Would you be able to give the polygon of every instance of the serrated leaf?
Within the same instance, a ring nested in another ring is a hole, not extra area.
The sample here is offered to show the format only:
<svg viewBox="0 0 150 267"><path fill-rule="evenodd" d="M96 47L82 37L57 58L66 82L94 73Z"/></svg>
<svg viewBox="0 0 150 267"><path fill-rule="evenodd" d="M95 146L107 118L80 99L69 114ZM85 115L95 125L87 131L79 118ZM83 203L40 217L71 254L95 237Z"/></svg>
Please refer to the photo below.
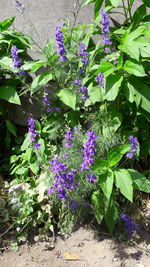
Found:
<svg viewBox="0 0 150 267"><path fill-rule="evenodd" d="M115 176L115 181L116 187L120 189L120 191L128 200L132 202L133 200L133 183L130 175L129 174L128 170L124 169L120 169L120 170L114 172Z"/></svg>
<svg viewBox="0 0 150 267"><path fill-rule="evenodd" d="M148 193L150 193L150 180L146 179L146 178L143 174L138 172L138 171L132 169L128 169L128 171L132 179L133 183L133 187L138 190Z"/></svg>
<svg viewBox="0 0 150 267"><path fill-rule="evenodd" d="M19 96L18 95L16 91L16 88L11 86L1 86L0 89L0 98L5 100L11 103L21 105Z"/></svg>
<svg viewBox="0 0 150 267"><path fill-rule="evenodd" d="M63 89L57 94L61 101L68 106L75 110L76 102L76 97L75 93L70 89L67 88Z"/></svg>

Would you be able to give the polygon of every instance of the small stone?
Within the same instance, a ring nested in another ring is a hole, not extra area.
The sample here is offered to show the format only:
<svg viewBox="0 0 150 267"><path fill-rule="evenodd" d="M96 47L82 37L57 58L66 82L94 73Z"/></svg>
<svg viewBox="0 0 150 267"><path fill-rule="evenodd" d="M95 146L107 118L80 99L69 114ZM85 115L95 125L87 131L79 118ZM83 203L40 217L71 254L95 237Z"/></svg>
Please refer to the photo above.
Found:
<svg viewBox="0 0 150 267"><path fill-rule="evenodd" d="M113 260L111 261L116 262L119 260L116 256L114 259L113 257Z"/></svg>

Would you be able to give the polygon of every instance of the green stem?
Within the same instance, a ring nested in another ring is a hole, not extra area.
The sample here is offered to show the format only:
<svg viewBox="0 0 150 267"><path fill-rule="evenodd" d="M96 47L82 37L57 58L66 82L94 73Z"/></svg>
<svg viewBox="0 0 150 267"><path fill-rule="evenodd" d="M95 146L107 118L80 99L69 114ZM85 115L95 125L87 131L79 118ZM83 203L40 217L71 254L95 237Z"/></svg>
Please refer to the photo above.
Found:
<svg viewBox="0 0 150 267"><path fill-rule="evenodd" d="M125 6L124 0L122 0L122 1L124 12L126 19L127 20L128 20L128 16L126 10L127 8Z"/></svg>
<svg viewBox="0 0 150 267"><path fill-rule="evenodd" d="M128 9L130 21L131 23L132 19L131 8L130 0L127 0L128 5Z"/></svg>

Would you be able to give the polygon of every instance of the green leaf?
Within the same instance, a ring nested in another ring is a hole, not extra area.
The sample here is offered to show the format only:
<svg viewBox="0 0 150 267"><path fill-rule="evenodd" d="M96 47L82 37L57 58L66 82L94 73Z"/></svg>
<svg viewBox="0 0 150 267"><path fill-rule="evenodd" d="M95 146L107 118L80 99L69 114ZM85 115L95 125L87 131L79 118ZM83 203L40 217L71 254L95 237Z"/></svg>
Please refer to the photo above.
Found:
<svg viewBox="0 0 150 267"><path fill-rule="evenodd" d="M98 86L97 87L93 87L89 89L91 90L88 89L88 93L89 97L87 100L89 99L90 101L90 105L93 104L95 104L97 102L103 101L104 97L104 93L103 88L102 88Z"/></svg>
<svg viewBox="0 0 150 267"><path fill-rule="evenodd" d="M105 93L105 99L109 101L111 101L115 100L117 96L123 80L123 76L119 74L113 74L115 75L111 75L106 78Z"/></svg>
<svg viewBox="0 0 150 267"><path fill-rule="evenodd" d="M133 86L128 82L127 81L127 86L124 87L125 93L126 96L130 103L131 101L131 103L135 102L137 107L138 107L141 101L141 97L142 98L139 92L137 92Z"/></svg>
<svg viewBox="0 0 150 267"><path fill-rule="evenodd" d="M0 57L0 64L3 69L9 70L16 73L18 72L18 69L16 69L18 68L14 69L12 63L12 58L10 58L6 56L2 57Z"/></svg>
<svg viewBox="0 0 150 267"><path fill-rule="evenodd" d="M117 208L115 204L113 202L112 205L109 207L105 217L105 221L108 228L110 234L113 232L115 225L119 217L118 209Z"/></svg>
<svg viewBox="0 0 150 267"><path fill-rule="evenodd" d="M106 170L108 171L104 174L99 176L99 180L100 186L104 194L109 201L112 192L114 179L114 175L112 171L110 170Z"/></svg>
<svg viewBox="0 0 150 267"><path fill-rule="evenodd" d="M11 18L5 20L1 22L0 23L0 31L5 31L6 30L13 24L15 17L11 17Z"/></svg>
<svg viewBox="0 0 150 267"><path fill-rule="evenodd" d="M8 131L14 135L15 136L17 136L16 129L15 125L11 122L8 120L6 120L6 124Z"/></svg>
<svg viewBox="0 0 150 267"><path fill-rule="evenodd" d="M133 186L135 190L136 189L147 193L150 193L150 180L146 179L146 177L142 174L137 171L132 169L128 169L128 171L130 175L133 182Z"/></svg>
<svg viewBox="0 0 150 267"><path fill-rule="evenodd" d="M129 151L131 147L131 145L121 145L111 150L108 154L108 164L110 167L115 165L122 159L123 155Z"/></svg>
<svg viewBox="0 0 150 267"><path fill-rule="evenodd" d="M145 32L147 28L146 26L139 26L137 29L129 34L128 32L125 32L125 35L124 33L121 39L121 45L118 46L118 48L122 51L126 53L132 58L138 60L139 60L140 52L140 47L136 41L134 40L137 38L142 35L144 35Z"/></svg>
<svg viewBox="0 0 150 267"><path fill-rule="evenodd" d="M21 146L21 151L24 151L29 147L31 142L30 141L30 134L27 134L22 145Z"/></svg>
<svg viewBox="0 0 150 267"><path fill-rule="evenodd" d="M93 3L95 0L83 0L82 3L83 6L86 5Z"/></svg>
<svg viewBox="0 0 150 267"><path fill-rule="evenodd" d="M70 89L68 88L64 88L66 89L63 89L57 94L61 101L68 106L75 110L76 102L76 96L74 92Z"/></svg>
<svg viewBox="0 0 150 267"><path fill-rule="evenodd" d="M101 62L99 67L98 68L97 72L94 74L97 76L99 72L103 73L105 77L106 77L115 71L115 67L112 63L108 62Z"/></svg>
<svg viewBox="0 0 150 267"><path fill-rule="evenodd" d="M113 112L111 111L110 115L110 119L108 119L107 123L103 125L102 130L104 136L111 136L113 132L114 133L115 133L121 125L122 119L122 117L120 113L118 112Z"/></svg>
<svg viewBox="0 0 150 267"><path fill-rule="evenodd" d="M142 6L138 7L133 15L132 20L132 27L137 27L142 20L146 15L146 6L144 5L140 5Z"/></svg>
<svg viewBox="0 0 150 267"><path fill-rule="evenodd" d="M16 91L16 88L11 86L1 86L0 89L0 98L5 100L11 103L21 105L19 96L18 95Z"/></svg>
<svg viewBox="0 0 150 267"><path fill-rule="evenodd" d="M121 169L119 170L114 172L115 176L115 181L116 187L120 189L120 191L128 200L132 202L133 200L133 184L130 174L129 176L129 172L125 169Z"/></svg>
<svg viewBox="0 0 150 267"><path fill-rule="evenodd" d="M47 63L39 60L31 62L27 62L22 66L22 70L31 70L31 72L34 72L38 70L38 69L46 64Z"/></svg>
<svg viewBox="0 0 150 267"><path fill-rule="evenodd" d="M143 77L148 75L146 74L144 69L142 65L140 64L135 60L127 60L124 65L124 70L127 72L136 76Z"/></svg>
<svg viewBox="0 0 150 267"><path fill-rule="evenodd" d="M100 224L104 216L106 211L105 210L105 206L104 195L98 190L96 191L92 194L91 200L92 204L92 208L95 216L98 223L99 224Z"/></svg>
<svg viewBox="0 0 150 267"><path fill-rule="evenodd" d="M145 84L139 79L134 77L135 76L131 76L128 80L129 80L129 83L134 87L134 91L135 89L137 96L138 94L140 98L141 96L141 102L140 104L142 108L146 110L146 111L150 113L150 98L149 87Z"/></svg>
<svg viewBox="0 0 150 267"><path fill-rule="evenodd" d="M95 19L99 14L99 11L104 1L105 0L95 0L94 11L94 15Z"/></svg>
<svg viewBox="0 0 150 267"><path fill-rule="evenodd" d="M31 92L32 94L36 92L37 91L51 80L52 80L52 74L50 73L43 73L39 75L33 80L33 81L31 85Z"/></svg>
<svg viewBox="0 0 150 267"><path fill-rule="evenodd" d="M36 175L37 175L39 170L39 166L36 161L28 166L30 167L30 168L32 172Z"/></svg>
<svg viewBox="0 0 150 267"><path fill-rule="evenodd" d="M119 3L121 0L110 0L111 3L113 7L118 7Z"/></svg>
<svg viewBox="0 0 150 267"><path fill-rule="evenodd" d="M150 1L148 0L142 0L144 4L148 7L150 7Z"/></svg>
<svg viewBox="0 0 150 267"><path fill-rule="evenodd" d="M92 167L93 170L95 170L99 168L107 167L108 165L108 161L104 159L102 159L98 158L100 159L95 159L95 162L93 166Z"/></svg>

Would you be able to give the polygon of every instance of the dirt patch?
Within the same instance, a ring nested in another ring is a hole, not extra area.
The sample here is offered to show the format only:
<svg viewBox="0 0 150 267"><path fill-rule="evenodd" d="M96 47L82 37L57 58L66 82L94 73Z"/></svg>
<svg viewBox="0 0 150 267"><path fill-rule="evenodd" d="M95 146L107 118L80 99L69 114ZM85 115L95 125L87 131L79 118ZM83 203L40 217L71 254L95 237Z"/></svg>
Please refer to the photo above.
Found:
<svg viewBox="0 0 150 267"><path fill-rule="evenodd" d="M150 259L149 255L150 247L149 243L150 237L150 233L144 233L143 240L139 240L139 245L131 247L120 244L103 234L99 235L99 237L95 235L95 232L90 229L81 228L73 233L68 239L64 240L58 238L54 249L50 250L46 249L44 242L40 242L33 245L25 245L21 246L18 252L14 252L10 251L2 255L0 259L0 267L23 267L27 266L32 267L46 267L50 266L55 267L77 267L88 266L92 267L96 266L103 267L131 267L136 266L143 267L141 266L150 267ZM65 257L71 259L73 260L65 260Z"/></svg>

